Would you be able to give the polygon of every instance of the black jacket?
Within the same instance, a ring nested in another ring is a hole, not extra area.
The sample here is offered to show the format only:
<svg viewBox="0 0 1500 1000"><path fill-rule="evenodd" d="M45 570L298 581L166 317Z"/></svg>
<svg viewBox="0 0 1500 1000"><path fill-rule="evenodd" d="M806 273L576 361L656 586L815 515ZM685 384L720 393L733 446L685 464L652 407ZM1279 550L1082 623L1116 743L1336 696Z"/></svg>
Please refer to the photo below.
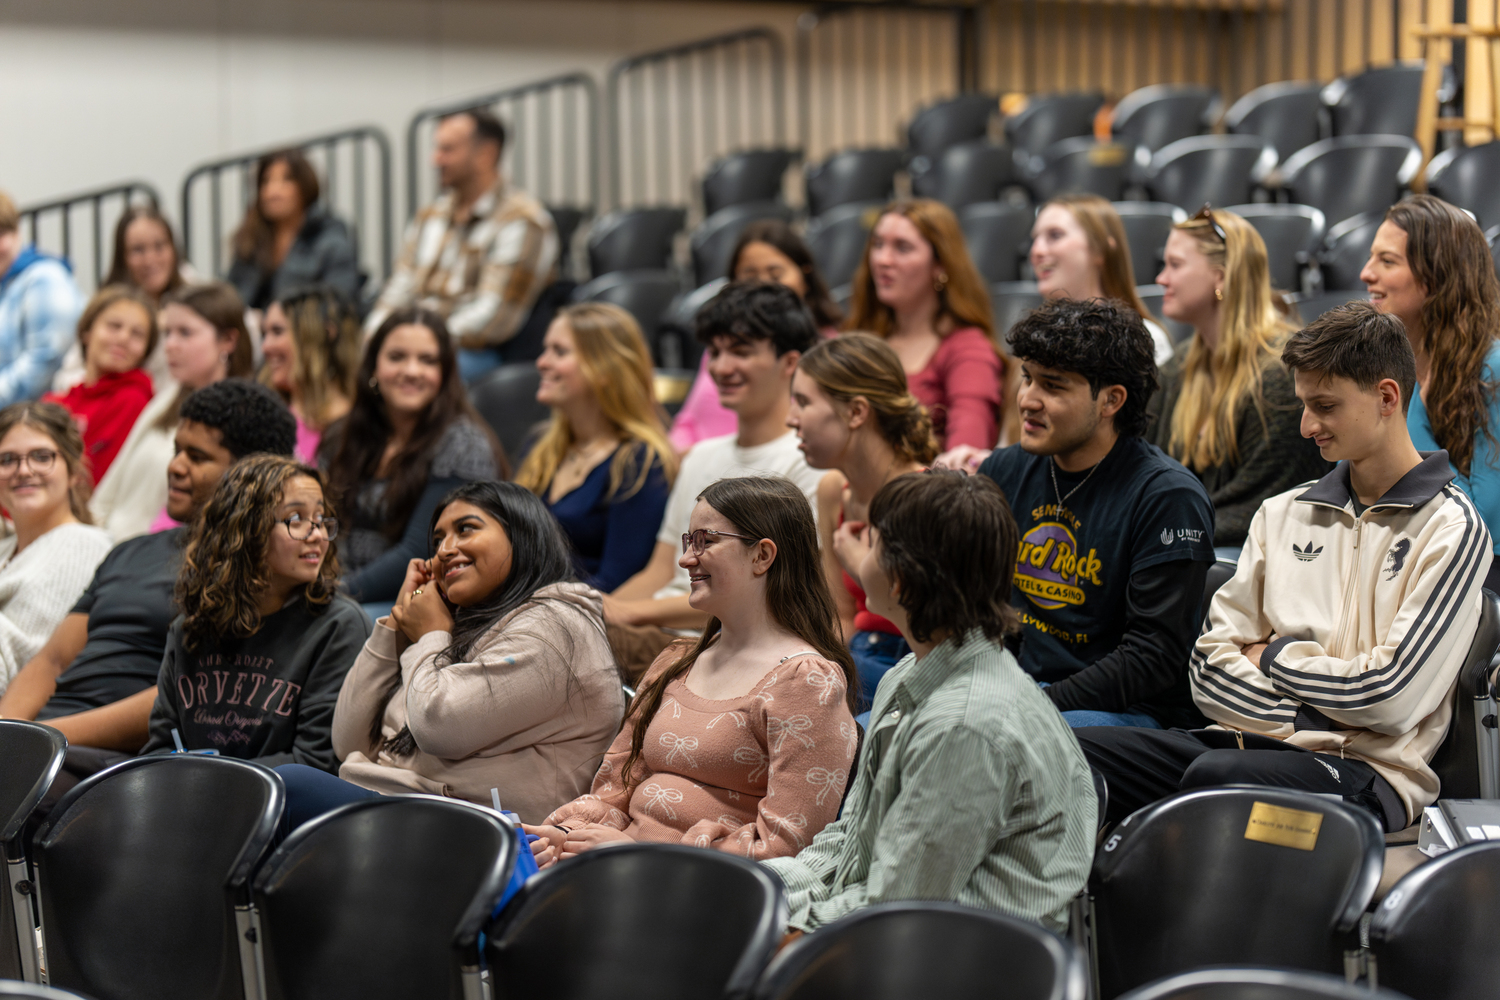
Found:
<svg viewBox="0 0 1500 1000"><path fill-rule="evenodd" d="M255 259L236 258L226 278L238 291L248 308L263 309L286 294L300 288L317 284L329 285L343 295L351 305L358 306L365 277L359 272L357 251L352 233L346 224L328 213L320 201L310 208L300 231L279 268L266 272Z"/></svg>

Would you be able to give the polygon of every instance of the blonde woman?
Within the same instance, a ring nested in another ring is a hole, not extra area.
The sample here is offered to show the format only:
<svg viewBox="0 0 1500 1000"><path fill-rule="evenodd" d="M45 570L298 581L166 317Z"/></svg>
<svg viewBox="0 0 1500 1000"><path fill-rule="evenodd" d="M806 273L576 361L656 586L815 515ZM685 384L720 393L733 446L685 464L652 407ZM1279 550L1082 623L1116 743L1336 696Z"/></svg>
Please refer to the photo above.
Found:
<svg viewBox="0 0 1500 1000"><path fill-rule="evenodd" d="M612 591L646 566L652 554L678 464L660 411L654 401L650 356L638 325L627 311L609 304L585 303L565 308L549 327L537 365L541 378L536 400L553 408L552 420L522 464L515 481L538 495L563 528L573 547L580 578L604 593Z"/></svg>
<svg viewBox="0 0 1500 1000"><path fill-rule="evenodd" d="M282 395L297 421L297 459L313 464L324 429L350 412L354 394L354 383L361 359L359 319L339 292L328 286L315 286L292 293L273 302L266 311L262 332L263 365L259 379Z"/></svg>
<svg viewBox="0 0 1500 1000"><path fill-rule="evenodd" d="M1164 268L1156 280L1163 288L1163 314L1192 326L1195 332L1161 369L1159 390L1149 407L1146 439L1180 461L1201 480L1214 506L1216 547L1242 546L1252 517L1264 499L1321 476L1329 469L1315 444L1300 433L1302 406L1294 393L1291 377L1278 358L1290 329L1273 304L1265 246L1257 231L1238 215L1206 206L1195 216L1176 226L1167 241Z"/></svg>

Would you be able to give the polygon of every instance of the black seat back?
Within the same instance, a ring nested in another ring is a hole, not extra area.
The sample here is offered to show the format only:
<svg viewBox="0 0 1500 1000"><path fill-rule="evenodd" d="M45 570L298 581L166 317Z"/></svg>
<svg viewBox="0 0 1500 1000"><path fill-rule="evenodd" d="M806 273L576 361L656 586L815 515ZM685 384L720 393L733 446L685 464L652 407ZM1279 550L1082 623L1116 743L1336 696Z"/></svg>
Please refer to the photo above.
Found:
<svg viewBox="0 0 1500 1000"><path fill-rule="evenodd" d="M998 198L1004 188L1018 181L1011 149L983 140L975 140L951 146L928 163L923 159L927 169L921 170L915 160L911 166L913 193L919 197L936 199L956 211L970 204L992 202Z"/></svg>
<svg viewBox="0 0 1500 1000"><path fill-rule="evenodd" d="M1207 629L1207 618L1212 599L1218 590L1233 577L1237 569L1237 562L1221 558L1216 560L1209 568L1205 577L1204 591L1201 604L1199 617L1203 628Z"/></svg>
<svg viewBox="0 0 1500 1000"><path fill-rule="evenodd" d="M690 243L696 285L700 286L715 279L727 276L735 246L745 228L752 222L763 220L791 221L792 209L778 201L761 201L732 205L722 209L705 219L691 234Z"/></svg>
<svg viewBox="0 0 1500 1000"><path fill-rule="evenodd" d="M1204 132L1217 116L1219 101L1217 92L1210 88L1192 85L1160 84L1141 88L1126 95L1115 108L1111 130L1116 140L1132 148L1144 147L1153 153L1176 141Z"/></svg>
<svg viewBox="0 0 1500 1000"><path fill-rule="evenodd" d="M1470 147L1458 146L1438 154L1429 164L1426 174L1428 192L1474 214L1481 228L1488 229L1500 224L1500 186L1493 182L1500 174L1500 140Z"/></svg>
<svg viewBox="0 0 1500 1000"><path fill-rule="evenodd" d="M1170 976L1127 993L1119 1000L1410 1000L1390 990L1348 983L1343 976L1269 968L1213 968Z"/></svg>
<svg viewBox="0 0 1500 1000"><path fill-rule="evenodd" d="M1462 665L1456 690L1453 716L1444 740L1429 762L1440 781L1439 795L1443 798L1481 798L1487 793L1482 780L1480 735L1485 716L1493 714L1491 669L1500 646L1500 597L1487 590L1483 590L1480 620Z"/></svg>
<svg viewBox="0 0 1500 1000"><path fill-rule="evenodd" d="M1174 320L1164 315L1163 308L1165 290L1160 284L1136 285L1136 293L1147 310L1166 330L1174 344L1178 344L1194 335L1194 328L1189 324Z"/></svg>
<svg viewBox="0 0 1500 1000"><path fill-rule="evenodd" d="M535 876L486 929L485 956L491 972L496 1000L534 1000L540 996L576 1000L681 1000L745 994L780 940L788 914L781 884L756 864L718 851L678 845L628 844L581 854Z"/></svg>
<svg viewBox="0 0 1500 1000"><path fill-rule="evenodd" d="M35 971L29 967L36 951L30 936L34 925L34 917L29 897L13 890L14 882L29 880L30 876L24 838L27 821L61 768L68 742L57 730L33 722L14 720L0 721L0 808L0 843L3 847L8 875L3 887L4 899L0 901L0 979L19 979Z"/></svg>
<svg viewBox="0 0 1500 1000"><path fill-rule="evenodd" d="M1292 202L1314 206L1323 212L1330 228L1343 220L1365 212L1383 212L1400 197L1402 190L1411 183L1421 163L1421 149L1410 137L1390 135L1353 135L1322 140L1293 154L1282 165L1283 185Z"/></svg>
<svg viewBox="0 0 1500 1000"><path fill-rule="evenodd" d="M603 302L617 305L631 314L640 326L648 345L654 348L663 318L673 300L682 290L682 284L675 272L664 270L633 270L606 274L577 287L572 294L573 302Z"/></svg>
<svg viewBox="0 0 1500 1000"><path fill-rule="evenodd" d="M767 967L755 989L755 1000L908 1000L919 997L940 997L946 1000L1082 1000L1087 990L1083 964L1071 945L1036 924L1000 914L941 902L903 902L872 905L838 920L787 946Z"/></svg>
<svg viewBox="0 0 1500 1000"><path fill-rule="evenodd" d="M997 98L993 95L978 93L968 93L941 101L923 108L914 115L907 129L907 146L912 156L936 158L955 144L984 139L987 135L990 121L998 112Z"/></svg>
<svg viewBox="0 0 1500 1000"><path fill-rule="evenodd" d="M1092 193L1116 202L1122 197L1132 161L1130 147L1117 143L1099 143L1090 137L1078 137L1059 141L1031 160L1026 171L1026 181L1036 199L1040 202L1065 193Z"/></svg>
<svg viewBox="0 0 1500 1000"><path fill-rule="evenodd" d="M1005 119L1004 128L1008 143L1022 156L1038 156L1055 143L1064 139L1093 135L1095 117L1105 100L1100 93L1061 93L1030 96L1020 112Z"/></svg>
<svg viewBox="0 0 1500 1000"><path fill-rule="evenodd" d="M809 220L806 233L806 241L821 274L829 288L835 288L851 282L863 258L871 231L885 202L871 201L841 205Z"/></svg>
<svg viewBox="0 0 1500 1000"><path fill-rule="evenodd" d="M240 1000L243 988L235 905L248 903L248 880L267 850L280 819L284 797L281 781L272 771L254 763L222 757L176 754L131 759L97 774L69 791L37 833L33 844L49 983L119 1000Z"/></svg>
<svg viewBox="0 0 1500 1000"><path fill-rule="evenodd" d="M1108 998L1165 975L1213 964L1266 965L1339 973L1349 938L1375 891L1384 861L1383 832L1371 814L1319 796L1273 788L1239 786L1179 793L1136 812L1115 828L1097 853L1090 880L1098 948L1097 968L1102 997Z"/></svg>
<svg viewBox="0 0 1500 1000"><path fill-rule="evenodd" d="M1316 256L1322 276L1324 289L1328 291L1360 291L1366 288L1359 276L1368 260L1375 235L1384 218L1384 211L1363 212L1330 227Z"/></svg>
<svg viewBox="0 0 1500 1000"><path fill-rule="evenodd" d="M7 1000L90 1000L82 994L28 982L20 982L0 981L0 998Z"/></svg>
<svg viewBox="0 0 1500 1000"><path fill-rule="evenodd" d="M1312 81L1279 81L1256 88L1237 100L1225 114L1224 124L1229 133L1259 136L1274 147L1280 160L1324 137L1322 128L1325 115L1320 95L1323 86Z"/></svg>
<svg viewBox="0 0 1500 1000"><path fill-rule="evenodd" d="M693 370L698 368L705 347L696 340L696 319L698 312L728 284L727 278L720 278L692 290L680 292L670 305L662 318L653 352L657 357L659 366L666 369Z"/></svg>
<svg viewBox="0 0 1500 1000"><path fill-rule="evenodd" d="M1424 68L1422 62L1410 62L1369 69L1349 77L1336 79L1323 89L1322 98L1331 115L1333 136L1380 134L1412 136L1415 131Z"/></svg>
<svg viewBox="0 0 1500 1000"><path fill-rule="evenodd" d="M670 266L675 236L685 227L686 210L678 207L659 207L613 211L598 219L591 229L588 240L588 251L592 275L598 276L615 271L645 269L665 269Z"/></svg>
<svg viewBox="0 0 1500 1000"><path fill-rule="evenodd" d="M1029 255L1031 229L1035 220L1035 212L1031 207L995 202L968 205L958 212L959 220L972 261L987 283L1014 282L1019 279L1021 262Z"/></svg>
<svg viewBox="0 0 1500 1000"><path fill-rule="evenodd" d="M463 999L463 970L478 978L478 934L504 892L515 865L518 841L514 826L499 813L464 802L432 796L391 796L351 803L302 826L274 853L255 879L254 894L260 920L268 1000L403 1000L414 997Z"/></svg>
<svg viewBox="0 0 1500 1000"><path fill-rule="evenodd" d="M1313 206L1281 204L1244 204L1230 206L1228 210L1241 216L1256 229L1265 243L1272 286L1290 292L1300 291L1303 260L1299 255L1310 258L1321 243L1326 227L1324 214Z"/></svg>
<svg viewBox="0 0 1500 1000"><path fill-rule="evenodd" d="M1185 137L1156 152L1147 173L1146 186L1155 201L1171 203L1189 212L1196 212L1205 203L1220 206L1250 201L1255 188L1267 178L1277 163L1275 148L1256 136L1230 135Z"/></svg>
<svg viewBox="0 0 1500 1000"><path fill-rule="evenodd" d="M705 217L729 206L753 202L778 200L781 196L785 172L800 155L798 150L780 148L746 150L730 154L713 163L702 182L702 192Z"/></svg>
<svg viewBox="0 0 1500 1000"><path fill-rule="evenodd" d="M551 408L535 400L541 378L533 362L503 364L468 387L471 403L494 432L512 462L518 462L525 451L527 440L538 425L550 418Z"/></svg>
<svg viewBox="0 0 1500 1000"><path fill-rule="evenodd" d="M870 201L889 201L894 195L894 177L904 164L905 155L902 150L890 148L848 149L834 154L820 163L808 166L806 173L806 202L809 216L818 216L839 205Z"/></svg>
<svg viewBox="0 0 1500 1000"><path fill-rule="evenodd" d="M1003 345L1011 328L1020 318L1044 302L1035 282L1018 281L1014 282L998 282L990 285L990 296L997 340Z"/></svg>
<svg viewBox="0 0 1500 1000"><path fill-rule="evenodd" d="M1462 1000L1493 995L1500 980L1500 949L1494 948L1494 931L1500 924L1500 842L1471 844L1416 867L1394 885L1377 909L1370 927L1370 945L1377 957L1380 982L1417 1000Z"/></svg>
<svg viewBox="0 0 1500 1000"><path fill-rule="evenodd" d="M559 274L565 276L572 276L572 248L574 239L582 224L593 213L590 207L548 205L547 209L553 220L559 243Z"/></svg>
<svg viewBox="0 0 1500 1000"><path fill-rule="evenodd" d="M1120 218L1125 231L1135 284L1141 285L1153 284L1161 269L1166 242L1175 224L1187 218L1187 213L1175 204L1159 202L1127 202L1116 202L1113 206Z"/></svg>

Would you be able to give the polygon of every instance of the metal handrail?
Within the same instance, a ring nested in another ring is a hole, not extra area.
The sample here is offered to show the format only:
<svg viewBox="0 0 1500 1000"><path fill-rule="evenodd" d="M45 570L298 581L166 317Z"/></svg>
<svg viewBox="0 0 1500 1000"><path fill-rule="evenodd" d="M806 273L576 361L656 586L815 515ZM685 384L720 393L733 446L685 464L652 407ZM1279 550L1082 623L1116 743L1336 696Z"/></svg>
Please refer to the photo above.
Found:
<svg viewBox="0 0 1500 1000"><path fill-rule="evenodd" d="M105 240L103 230L102 209L106 200L119 196L127 207L135 201L133 196L138 192L144 194L153 205L159 205L159 193L149 182L132 180L118 183L28 206L19 211L20 222L27 228L29 242L35 244L38 238L38 218L53 211L61 214L62 257L71 259L73 245L72 224L72 211L79 205L90 205L94 280L96 285L103 281L105 267L103 253Z"/></svg>

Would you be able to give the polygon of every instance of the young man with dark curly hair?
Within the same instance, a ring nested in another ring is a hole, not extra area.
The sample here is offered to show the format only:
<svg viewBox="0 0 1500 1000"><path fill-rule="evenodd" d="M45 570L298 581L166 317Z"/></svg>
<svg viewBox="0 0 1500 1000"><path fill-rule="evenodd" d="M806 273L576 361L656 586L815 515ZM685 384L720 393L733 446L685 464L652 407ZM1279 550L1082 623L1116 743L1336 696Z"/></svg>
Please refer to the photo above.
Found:
<svg viewBox="0 0 1500 1000"><path fill-rule="evenodd" d="M1201 723L1188 687L1187 660L1198 631L1199 605L1208 566L1214 561L1212 504L1198 478L1143 438L1147 402L1157 385L1152 339L1136 311L1112 300L1050 300L1017 323L1008 336L1012 354L1021 361L1021 442L990 454L978 471L998 484L1011 504L1020 533L1012 600L1021 611L1020 666L1038 681L1071 726L1123 725L1157 729Z"/></svg>

